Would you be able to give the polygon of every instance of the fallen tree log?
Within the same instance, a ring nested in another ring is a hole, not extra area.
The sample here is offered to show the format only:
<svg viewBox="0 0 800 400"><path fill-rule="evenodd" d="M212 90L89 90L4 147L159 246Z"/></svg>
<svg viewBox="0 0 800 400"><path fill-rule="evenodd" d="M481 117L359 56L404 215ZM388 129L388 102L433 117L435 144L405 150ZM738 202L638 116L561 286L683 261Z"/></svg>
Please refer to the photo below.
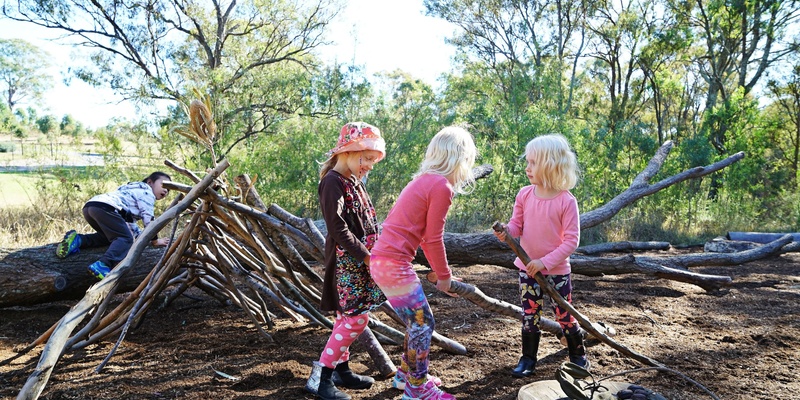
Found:
<svg viewBox="0 0 800 400"><path fill-rule="evenodd" d="M772 242L786 235L791 235L794 241L800 242L800 233L776 233L754 232L728 232L726 235L727 240L758 243L763 244Z"/></svg>
<svg viewBox="0 0 800 400"><path fill-rule="evenodd" d="M583 246L577 248L575 253L587 255L610 252L637 251L669 250L671 247L670 243L666 242L646 242L622 241L620 242L612 242Z"/></svg>
<svg viewBox="0 0 800 400"><path fill-rule="evenodd" d="M0 308L12 306L26 306L64 300L76 300L82 298L87 289L98 280L87 273L86 267L101 257L106 248L84 249L66 259L55 258L56 243L38 247L18 249L0 249ZM120 292L128 292L136 288L141 281L146 277L164 252L164 248L150 247L145 248L136 264L132 265L130 271L120 280L119 287Z"/></svg>
<svg viewBox="0 0 800 400"><path fill-rule="evenodd" d="M731 284L731 278L727 276L709 275L692 272L679 265L690 263L682 259L690 256L674 256L661 258L651 257L639 257L632 255L626 255L618 257L597 257L574 255L570 258L573 273L588 276L598 276L636 273L654 276L665 279L669 279L697 285L708 291L718 290ZM517 270L513 262L516 257L508 245L497 240L493 234L446 234L444 238L449 262L453 264L471 265L476 264L489 264ZM423 253L419 250L414 262L428 265ZM711 258L707 258L707 262L718 262Z"/></svg>

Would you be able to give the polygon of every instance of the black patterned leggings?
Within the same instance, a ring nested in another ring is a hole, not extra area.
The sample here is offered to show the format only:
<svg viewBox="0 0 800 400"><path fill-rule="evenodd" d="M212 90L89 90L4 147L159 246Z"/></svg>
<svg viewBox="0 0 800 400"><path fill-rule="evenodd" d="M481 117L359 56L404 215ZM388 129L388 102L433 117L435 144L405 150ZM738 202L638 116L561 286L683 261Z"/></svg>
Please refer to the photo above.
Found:
<svg viewBox="0 0 800 400"><path fill-rule="evenodd" d="M528 276L525 271L519 271L519 280L520 296L523 312L523 319L522 328L523 332L539 332L539 323L544 302L542 289L535 279ZM567 311L558 306L556 302L551 299L550 301L555 317L556 322L558 322L564 334L572 334L578 331L579 327L577 320ZM572 303L572 289L571 274L565 275L546 275L544 276L557 291L565 298L567 302Z"/></svg>

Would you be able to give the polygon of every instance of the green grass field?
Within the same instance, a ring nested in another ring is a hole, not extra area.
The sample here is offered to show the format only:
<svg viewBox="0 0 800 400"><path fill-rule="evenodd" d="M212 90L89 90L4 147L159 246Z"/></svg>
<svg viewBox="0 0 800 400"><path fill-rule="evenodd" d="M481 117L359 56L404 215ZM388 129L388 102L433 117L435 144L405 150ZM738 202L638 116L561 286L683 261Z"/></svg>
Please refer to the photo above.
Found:
<svg viewBox="0 0 800 400"><path fill-rule="evenodd" d="M40 176L36 174L22 173L0 173L0 208L15 206L24 206L29 205L36 200L38 194L36 188L36 183Z"/></svg>

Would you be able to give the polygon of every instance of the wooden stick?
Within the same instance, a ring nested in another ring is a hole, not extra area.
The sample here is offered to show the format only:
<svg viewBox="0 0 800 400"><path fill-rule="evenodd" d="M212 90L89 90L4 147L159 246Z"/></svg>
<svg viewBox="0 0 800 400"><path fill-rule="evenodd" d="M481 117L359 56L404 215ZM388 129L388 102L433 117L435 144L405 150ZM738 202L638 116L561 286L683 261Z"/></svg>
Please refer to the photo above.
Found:
<svg viewBox="0 0 800 400"><path fill-rule="evenodd" d="M579 312L556 291L553 287L540 272L536 272L534 278L543 290L562 308L569 311L578 321L583 329L589 332L595 337L613 348L630 357L649 366L660 367L664 367L664 365L648 357L635 352L623 345L618 343L606 335L594 328L594 324L586 317ZM516 240L510 235L505 227L498 222L494 222L493 228L496 232L505 232L505 241L526 266L531 260Z"/></svg>

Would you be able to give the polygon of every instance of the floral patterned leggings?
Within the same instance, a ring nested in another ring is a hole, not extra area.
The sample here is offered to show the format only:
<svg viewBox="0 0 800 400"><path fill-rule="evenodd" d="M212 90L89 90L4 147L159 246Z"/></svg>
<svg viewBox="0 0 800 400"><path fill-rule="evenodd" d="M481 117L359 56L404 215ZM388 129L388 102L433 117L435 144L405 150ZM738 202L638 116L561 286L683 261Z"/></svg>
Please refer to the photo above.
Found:
<svg viewBox="0 0 800 400"><path fill-rule="evenodd" d="M544 301L542 289L535 279L528 276L525 271L519 271L519 278L520 298L523 311L523 317L522 332L539 332L539 324ZM579 330L579 326L577 321L568 311L563 309L559 306L551 298L551 304L555 317L556 322L560 325L564 334L573 334ZM553 287L565 298L567 302L572 303L572 291L571 274L565 275L546 275L544 276Z"/></svg>
<svg viewBox="0 0 800 400"><path fill-rule="evenodd" d="M421 283L411 264L399 262L389 258L380 257L373 255L371 259L370 271L374 280L384 293L392 306L406 324L406 330L401 368L408 368L407 379L410 384L418 386L426 381L428 372L428 356L435 325L435 321Z"/></svg>

